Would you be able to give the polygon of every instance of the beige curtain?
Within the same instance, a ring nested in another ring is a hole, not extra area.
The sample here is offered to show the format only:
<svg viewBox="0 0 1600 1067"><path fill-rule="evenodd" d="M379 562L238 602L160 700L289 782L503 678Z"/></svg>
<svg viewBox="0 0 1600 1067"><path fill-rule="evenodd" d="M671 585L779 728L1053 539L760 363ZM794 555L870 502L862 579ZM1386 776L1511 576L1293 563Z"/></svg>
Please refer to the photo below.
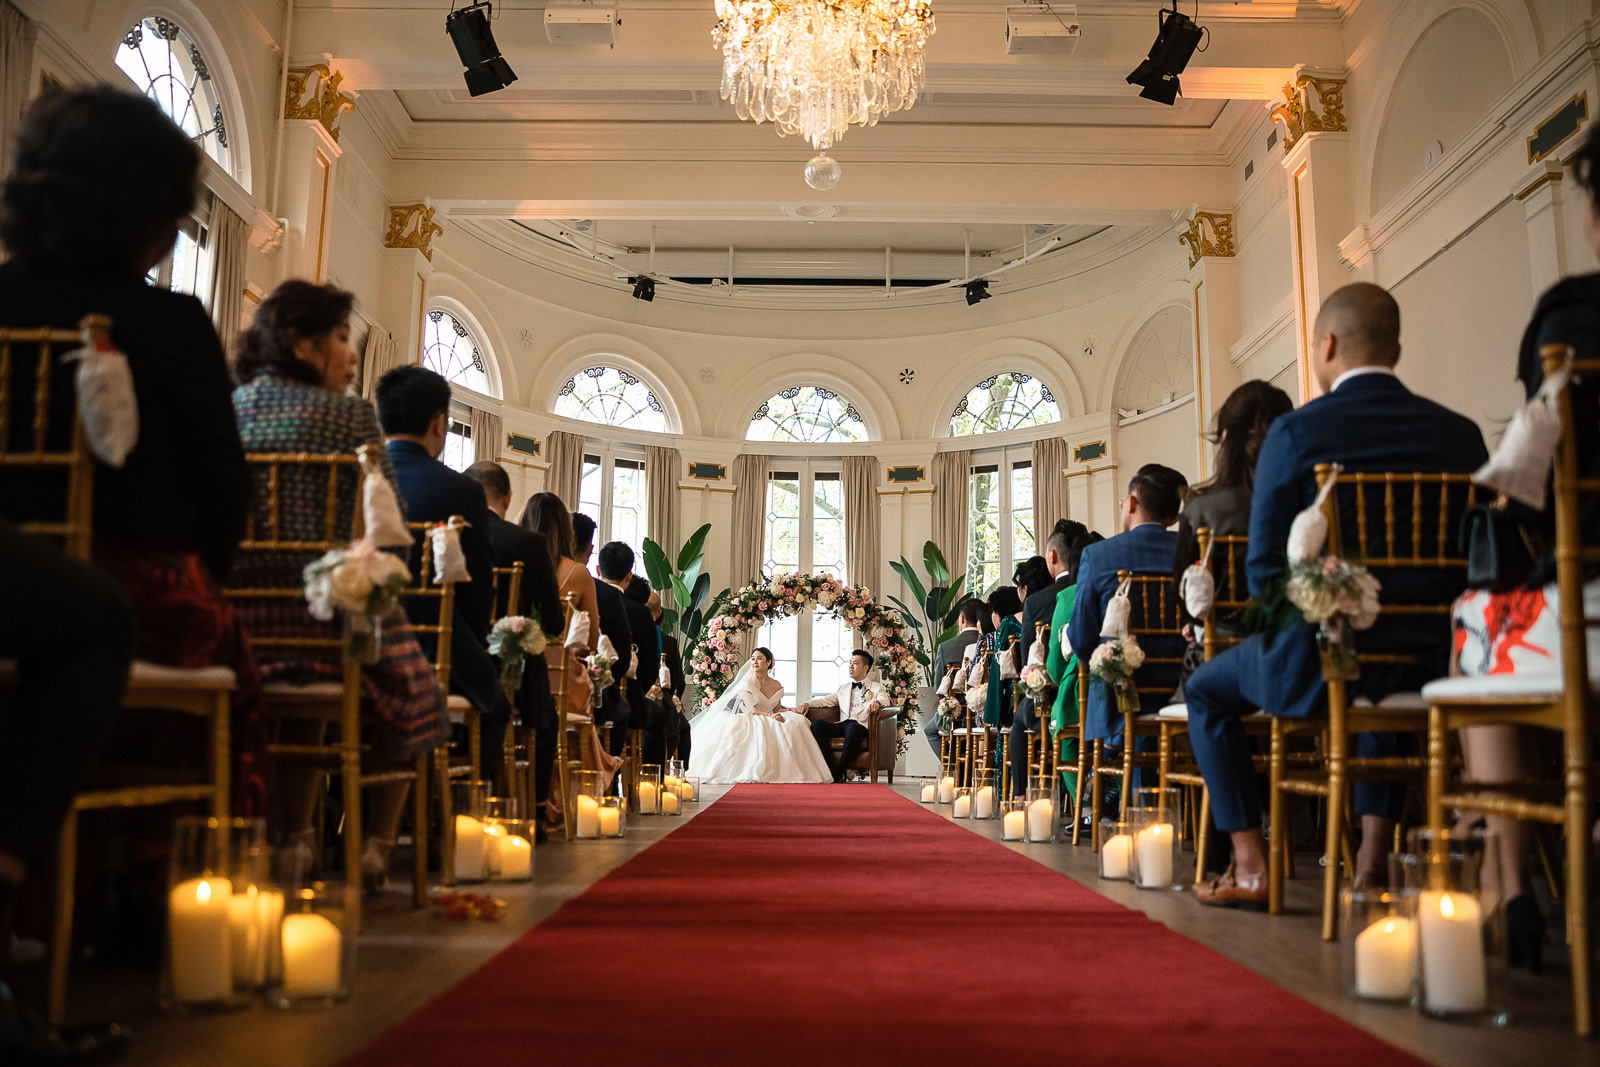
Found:
<svg viewBox="0 0 1600 1067"><path fill-rule="evenodd" d="M646 446L645 477L648 500L647 515L648 536L663 548L672 562L676 564L676 554L680 546L679 479L683 471L681 454L677 449L659 446Z"/></svg>
<svg viewBox="0 0 1600 1067"><path fill-rule="evenodd" d="M585 444L585 437L562 431L552 431L546 437L544 444L544 456L549 465L546 480L546 490L557 495L570 511L576 511L578 506Z"/></svg>
<svg viewBox="0 0 1600 1067"><path fill-rule="evenodd" d="M967 551L969 482L972 453L966 451L936 453L932 461L933 504L932 538L944 554L952 577L965 573Z"/></svg>
<svg viewBox="0 0 1600 1067"><path fill-rule="evenodd" d="M845 504L846 558L850 582L876 590L880 581L881 553L881 511L878 491L879 463L873 455L844 457L842 469L843 495Z"/></svg>
<svg viewBox="0 0 1600 1067"><path fill-rule="evenodd" d="M756 580L761 574L764 549L764 524L768 478L772 457L763 455L740 455L734 460L733 473L736 487L733 499L733 519L731 565L729 576L729 587L735 590Z"/></svg>
<svg viewBox="0 0 1600 1067"><path fill-rule="evenodd" d="M362 396L368 399L373 398L377 381L389 370L402 364L404 360L400 357L397 343L394 336L374 322L369 329L363 354Z"/></svg>
<svg viewBox="0 0 1600 1067"><path fill-rule="evenodd" d="M27 18L9 3L0 0L0 175L10 174L15 139L28 103L32 45L27 39Z"/></svg>
<svg viewBox="0 0 1600 1067"><path fill-rule="evenodd" d="M1036 552L1043 554L1047 537L1058 520L1068 517L1068 483L1065 473L1069 457L1068 444L1063 438L1050 438L1034 442L1032 449L1033 510L1034 515Z"/></svg>
<svg viewBox="0 0 1600 1067"><path fill-rule="evenodd" d="M213 322L225 351L231 354L235 338L240 329L243 312L246 265L249 231L249 225L219 197L213 196L207 237L212 254L212 273L208 304Z"/></svg>
<svg viewBox="0 0 1600 1067"><path fill-rule="evenodd" d="M502 420L498 414L471 408L470 419L471 436L476 461L497 460L502 442Z"/></svg>

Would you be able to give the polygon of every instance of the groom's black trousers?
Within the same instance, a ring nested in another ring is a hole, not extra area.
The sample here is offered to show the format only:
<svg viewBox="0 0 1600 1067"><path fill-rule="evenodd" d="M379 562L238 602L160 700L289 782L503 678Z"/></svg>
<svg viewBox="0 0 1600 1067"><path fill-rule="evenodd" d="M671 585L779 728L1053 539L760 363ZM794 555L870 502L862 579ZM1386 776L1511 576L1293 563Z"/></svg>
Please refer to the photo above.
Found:
<svg viewBox="0 0 1600 1067"><path fill-rule="evenodd" d="M836 782L843 781L846 770L852 765L868 740L868 728L863 724L853 719L840 722L813 721L811 731L819 746ZM837 763L834 761L831 742L834 738L844 738L844 750Z"/></svg>

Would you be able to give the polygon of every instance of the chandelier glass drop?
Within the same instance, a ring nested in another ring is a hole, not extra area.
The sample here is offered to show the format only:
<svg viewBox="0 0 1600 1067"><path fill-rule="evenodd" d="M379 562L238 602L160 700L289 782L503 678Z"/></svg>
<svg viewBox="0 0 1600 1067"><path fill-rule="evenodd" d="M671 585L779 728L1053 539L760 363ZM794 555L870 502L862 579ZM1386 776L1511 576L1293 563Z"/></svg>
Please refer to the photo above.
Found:
<svg viewBox="0 0 1600 1067"><path fill-rule="evenodd" d="M806 179L814 188L827 189L838 182L839 166L825 152L851 125L872 126L889 113L913 106L924 81L924 47L936 28L929 0L715 0L717 23L712 38L725 57L721 96L732 103L739 119L775 123L781 136L798 135L820 152L806 167Z"/></svg>

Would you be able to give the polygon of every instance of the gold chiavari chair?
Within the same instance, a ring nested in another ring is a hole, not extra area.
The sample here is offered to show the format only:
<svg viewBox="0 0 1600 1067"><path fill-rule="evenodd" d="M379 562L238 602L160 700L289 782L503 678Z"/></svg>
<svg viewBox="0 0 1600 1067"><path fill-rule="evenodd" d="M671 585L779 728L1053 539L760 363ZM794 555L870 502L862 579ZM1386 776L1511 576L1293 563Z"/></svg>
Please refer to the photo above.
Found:
<svg viewBox="0 0 1600 1067"><path fill-rule="evenodd" d="M1600 685L1596 661L1590 657L1590 631L1600 629L1600 618L1584 600L1584 571L1600 563L1600 547L1582 544L1581 506L1600 494L1600 477L1581 477L1574 428L1578 419L1593 422L1600 414L1593 410L1574 412L1570 386L1559 395L1561 434L1554 475L1556 585L1559 593L1560 674L1512 674L1448 678L1425 685L1422 694L1429 704L1428 761L1428 817L1431 825L1445 828L1450 810L1484 813L1562 826L1565 839L1564 903L1567 935L1572 963L1574 1031L1588 1037L1594 1028L1590 923L1590 830L1593 796L1592 718ZM1452 732L1473 725L1514 725L1556 733L1562 737L1563 771L1561 780L1494 784L1450 781ZM1567 345L1547 345L1540 350L1547 377L1570 360L1573 377L1600 375L1600 360L1574 360Z"/></svg>
<svg viewBox="0 0 1600 1067"><path fill-rule="evenodd" d="M1181 668L1182 657L1154 656L1146 645L1151 638L1170 638L1181 641L1182 619L1171 574L1136 574L1119 570L1117 582L1128 581L1130 606L1129 633L1140 641L1146 656L1144 663L1135 674L1135 689L1138 694L1160 693L1170 696L1172 685L1138 685L1141 672L1148 679L1150 669L1156 667ZM1153 722L1154 716L1142 716L1137 705L1131 711L1120 712L1124 725L1121 764L1111 764L1105 758L1106 744L1101 740L1093 741L1089 770L1089 779L1092 791L1092 851L1099 851L1102 802L1101 779L1116 776L1121 782L1119 811L1125 818L1129 803L1135 767L1159 768L1159 752L1136 752L1136 741L1142 737L1158 738L1160 728ZM1080 687L1087 689L1087 659L1080 658ZM1087 707L1080 697L1080 715Z"/></svg>
<svg viewBox="0 0 1600 1067"><path fill-rule="evenodd" d="M1426 735L1427 706L1419 692L1396 692L1374 705L1362 698L1352 699L1348 681L1326 666L1328 707L1327 719L1274 716L1270 724L1270 823L1273 828L1285 827L1284 797L1291 795L1318 797L1326 801L1322 938L1335 938L1341 855L1352 854L1348 839L1350 788L1355 781L1422 781L1426 763L1422 756L1359 757L1352 755L1352 739L1358 734L1377 731ZM1441 641L1448 641L1449 603L1407 602L1390 597L1397 576L1457 571L1464 590L1466 561L1456 553L1460 515L1477 497L1469 475L1431 472L1343 472L1339 473L1339 488L1353 499L1357 543L1349 557L1369 567L1384 584L1383 615L1439 619ZM1281 913L1289 834L1274 831L1269 840L1269 912ZM1324 504L1329 530L1327 552L1343 556L1340 492L1332 492ZM1302 768L1292 767L1288 741L1305 735L1318 739L1318 755ZM1403 653L1357 651L1361 666L1413 664L1415 658ZM1314 468L1319 489L1333 476L1332 464L1322 463ZM1397 519L1406 508L1411 530L1397 532Z"/></svg>
<svg viewBox="0 0 1600 1067"><path fill-rule="evenodd" d="M948 724L946 729L939 732L941 777L954 776L954 734L955 722L953 718ZM953 687L955 673L960 670L960 664L947 666L947 678Z"/></svg>
<svg viewBox="0 0 1600 1067"><path fill-rule="evenodd" d="M558 718L557 749L555 755L557 780L553 788L559 788L562 802L563 832L567 840L573 840L576 834L575 803L575 772L581 769L585 731L595 729L591 716L568 713L563 700L567 694L574 654L564 647L556 664L547 663L554 704ZM574 593L562 595L563 611L563 634L568 632L576 607Z"/></svg>
<svg viewBox="0 0 1600 1067"><path fill-rule="evenodd" d="M508 686L505 691L511 711L511 719L503 739L501 771L497 788L503 796L517 796L523 813L532 813L535 793L532 779L535 741L533 728L523 718L524 709L520 706L518 687ZM496 590L494 623L501 617L516 614L519 605L523 576L523 562L517 559L510 567L493 567ZM524 670L535 669L537 665L524 664ZM532 818L532 814L524 814L524 818Z"/></svg>
<svg viewBox="0 0 1600 1067"><path fill-rule="evenodd" d="M58 839L51 949L48 966L47 1016L52 1025L64 1019L73 930L79 814L86 811L161 806L192 801L206 802L217 819L229 816L231 787L230 696L237 683L233 671L225 666L195 669L171 668L137 660L132 664L123 701L124 709L185 714L207 721L210 737L206 771L199 779L154 774L147 768L127 768L133 780L91 784L76 794ZM54 484L60 484L59 509L20 522L24 532L58 541L69 555L85 561L91 558L94 460L88 451L83 424L73 403L70 427L63 430L52 416L61 398L57 396L59 354L74 347L109 347L110 318L88 314L76 329L0 328L0 469L38 472L42 499L55 500ZM13 395L17 384L28 386L27 396ZM0 686L12 673L0 665ZM12 424L18 415L27 421Z"/></svg>
<svg viewBox="0 0 1600 1067"><path fill-rule="evenodd" d="M245 538L239 545L240 558L223 593L247 619L260 615L247 629L252 648L259 653L280 650L333 653L340 660L340 681L303 683L269 682L263 686L264 716L275 728L294 721L336 726L337 737L313 742L272 740L266 748L270 760L314 764L339 777L343 810L343 855L347 905L359 921L364 837L361 790L377 786L410 782L414 823L413 906L423 907L428 899L426 813L429 756L419 752L408 767L370 766L371 749L361 741L361 666L351 656L342 634L307 635L303 585L257 584L264 571L297 573L308 561L361 535L358 462L355 454L255 453L246 455L255 487ZM316 499L317 515L291 514L289 510ZM345 485L348 515L340 517L340 487Z"/></svg>
<svg viewBox="0 0 1600 1067"><path fill-rule="evenodd" d="M995 746L987 751L998 749L1001 766L1001 796L1009 799L1012 795L1009 752L1010 742L1010 729L998 724L992 727L985 724L985 742L987 747L992 733ZM1019 678L1011 681L1011 717L1014 722L1023 696L1020 684L1020 670L1023 665L1020 661L1020 637L1014 634L1010 639L1008 649L1018 666ZM1032 751L1032 734L1028 739L1030 762ZM1001 684L996 676L991 684ZM994 673L999 674L996 666Z"/></svg>

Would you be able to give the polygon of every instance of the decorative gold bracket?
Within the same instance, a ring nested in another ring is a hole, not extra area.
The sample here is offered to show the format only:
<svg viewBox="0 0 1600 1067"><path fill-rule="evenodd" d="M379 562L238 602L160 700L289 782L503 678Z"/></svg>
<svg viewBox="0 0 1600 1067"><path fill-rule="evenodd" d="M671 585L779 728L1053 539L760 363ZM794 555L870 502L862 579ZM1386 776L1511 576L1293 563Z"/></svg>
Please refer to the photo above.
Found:
<svg viewBox="0 0 1600 1067"><path fill-rule="evenodd" d="M442 227L434 221L434 209L422 203L389 205L388 227L384 239L384 248L410 248L418 250L431 262L432 253L431 240L444 232Z"/></svg>
<svg viewBox="0 0 1600 1067"><path fill-rule="evenodd" d="M354 109L356 97L338 90L343 75L324 64L316 64L306 68L291 68L288 73L284 111L285 119L307 119L319 122L336 143L340 135L338 124L340 115Z"/></svg>
<svg viewBox="0 0 1600 1067"><path fill-rule="evenodd" d="M1343 108L1343 90L1347 79L1320 77L1302 73L1291 83L1285 85L1283 91L1286 102L1273 108L1270 119L1285 126L1284 149L1286 153L1308 132L1341 132L1349 130Z"/></svg>
<svg viewBox="0 0 1600 1067"><path fill-rule="evenodd" d="M1219 258L1233 258L1236 254L1232 214L1196 211L1185 232L1179 234L1179 241L1189 248L1189 267L1194 267L1202 257Z"/></svg>

